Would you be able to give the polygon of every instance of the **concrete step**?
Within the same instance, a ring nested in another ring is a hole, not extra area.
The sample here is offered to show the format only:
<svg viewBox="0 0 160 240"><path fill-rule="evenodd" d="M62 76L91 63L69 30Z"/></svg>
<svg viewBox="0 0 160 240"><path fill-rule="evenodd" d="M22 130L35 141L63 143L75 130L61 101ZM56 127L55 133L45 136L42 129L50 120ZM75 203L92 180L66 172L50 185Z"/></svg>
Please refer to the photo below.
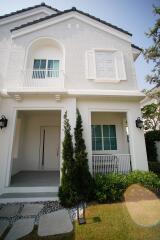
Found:
<svg viewBox="0 0 160 240"><path fill-rule="evenodd" d="M34 193L32 192L30 193L5 193L1 195L0 196L0 203L4 203L19 202L29 202L46 201L54 201L58 200L58 193L56 192L38 192Z"/></svg>

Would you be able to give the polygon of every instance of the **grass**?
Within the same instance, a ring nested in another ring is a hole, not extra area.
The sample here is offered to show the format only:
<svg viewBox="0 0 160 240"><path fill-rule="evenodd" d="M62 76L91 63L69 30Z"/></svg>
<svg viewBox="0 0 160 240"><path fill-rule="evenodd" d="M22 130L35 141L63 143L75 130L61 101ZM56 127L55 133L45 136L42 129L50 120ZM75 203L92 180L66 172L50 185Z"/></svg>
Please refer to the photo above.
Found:
<svg viewBox="0 0 160 240"><path fill-rule="evenodd" d="M74 228L74 232L66 236L48 237L41 238L37 236L37 228L29 235L21 239L24 240L35 240L39 239L56 240L110 240L160 240L160 222L157 226L144 227L137 224L133 221L128 211L125 203L115 203L113 204L92 204L87 208L86 212L86 216L87 224L85 225L79 225L75 221Z"/></svg>

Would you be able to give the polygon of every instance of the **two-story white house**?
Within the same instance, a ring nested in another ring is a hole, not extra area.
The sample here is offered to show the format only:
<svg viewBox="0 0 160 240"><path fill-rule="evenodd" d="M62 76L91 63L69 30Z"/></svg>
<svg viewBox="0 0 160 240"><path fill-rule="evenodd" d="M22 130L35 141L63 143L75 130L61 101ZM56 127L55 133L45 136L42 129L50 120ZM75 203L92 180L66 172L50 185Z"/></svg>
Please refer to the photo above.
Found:
<svg viewBox="0 0 160 240"><path fill-rule="evenodd" d="M0 194L9 193L42 193L57 192L60 181L62 162L62 144L64 135L63 118L65 111L67 111L73 134L76 118L76 107L80 111L83 120L84 134L88 155L90 172L94 174L98 172L126 172L137 169L148 170L147 160L143 130L136 127L136 119L141 116L140 103L144 96L138 89L134 64L142 49L132 44L132 34L120 28L74 8L62 12L43 3L38 5L9 14L0 17L0 121L0 169ZM7 126L3 127L4 116L8 120Z"/></svg>

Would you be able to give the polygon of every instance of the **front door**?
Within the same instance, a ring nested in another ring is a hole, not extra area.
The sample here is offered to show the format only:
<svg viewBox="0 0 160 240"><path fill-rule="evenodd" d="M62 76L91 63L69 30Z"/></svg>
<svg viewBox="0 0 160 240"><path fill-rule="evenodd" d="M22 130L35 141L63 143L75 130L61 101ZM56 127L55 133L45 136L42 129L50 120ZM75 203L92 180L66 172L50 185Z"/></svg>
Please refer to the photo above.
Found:
<svg viewBox="0 0 160 240"><path fill-rule="evenodd" d="M59 138L60 140L60 134L59 127L55 126L45 126L40 128L40 169L49 170L59 170L60 168L59 153L60 143Z"/></svg>

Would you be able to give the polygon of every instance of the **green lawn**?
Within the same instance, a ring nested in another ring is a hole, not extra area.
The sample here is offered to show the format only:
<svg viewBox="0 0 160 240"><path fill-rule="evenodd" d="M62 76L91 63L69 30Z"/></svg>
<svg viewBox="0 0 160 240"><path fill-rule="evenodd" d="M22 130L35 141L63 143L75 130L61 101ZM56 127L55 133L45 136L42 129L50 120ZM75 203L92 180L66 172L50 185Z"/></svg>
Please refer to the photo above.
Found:
<svg viewBox="0 0 160 240"><path fill-rule="evenodd" d="M37 236L37 228L29 235L22 239L24 240L45 239L51 240L49 239L56 240L160 240L160 223L155 226L146 227L140 226L135 223L130 216L126 207L125 203L117 203L113 204L92 204L88 207L86 212L87 224L85 225L78 225L77 222L74 225L74 232L68 236L50 237L41 238Z"/></svg>
<svg viewBox="0 0 160 240"><path fill-rule="evenodd" d="M76 223L75 232L76 240L85 240L83 239L89 240L93 239L102 240L138 240L159 240L160 238L160 225L155 227L141 227L134 223L129 215L125 205L126 204L120 203L117 204L110 204L90 206L87 211L87 222L89 223L84 226L78 226ZM96 218L94 217L100 218L101 222L94 223L93 218Z"/></svg>

